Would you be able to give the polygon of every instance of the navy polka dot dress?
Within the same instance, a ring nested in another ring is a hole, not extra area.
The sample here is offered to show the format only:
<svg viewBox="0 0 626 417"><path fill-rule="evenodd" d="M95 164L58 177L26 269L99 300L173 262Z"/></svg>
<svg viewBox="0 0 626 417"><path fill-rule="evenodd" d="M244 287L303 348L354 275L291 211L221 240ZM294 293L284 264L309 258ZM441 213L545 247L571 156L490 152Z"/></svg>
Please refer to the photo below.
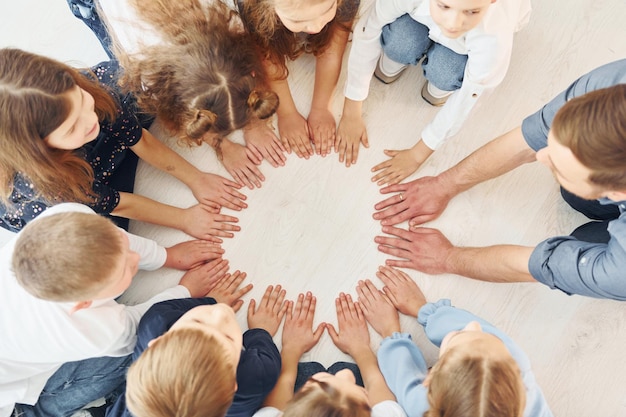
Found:
<svg viewBox="0 0 626 417"><path fill-rule="evenodd" d="M118 104L117 118L111 122L107 120L101 122L99 136L94 140L86 144L77 151L82 153L93 169L95 178L93 189L98 199L89 206L98 213L108 214L119 204L119 191L132 192L137 158L129 148L138 142L142 135L142 125L138 119L135 101L131 95L124 95L120 93L117 83L119 68L116 62L106 62L98 65L91 69L99 81L111 94ZM29 180L19 173L14 178L13 190L7 206L0 201L0 226L14 232L21 230L26 224L56 202L47 201L42 198ZM126 169L119 169L126 162L134 165Z"/></svg>

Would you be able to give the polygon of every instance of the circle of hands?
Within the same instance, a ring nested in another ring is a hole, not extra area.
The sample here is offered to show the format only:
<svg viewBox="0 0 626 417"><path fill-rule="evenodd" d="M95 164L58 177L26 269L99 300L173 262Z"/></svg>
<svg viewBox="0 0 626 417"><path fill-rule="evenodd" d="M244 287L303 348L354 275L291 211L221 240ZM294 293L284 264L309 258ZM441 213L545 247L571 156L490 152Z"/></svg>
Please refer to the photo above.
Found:
<svg viewBox="0 0 626 417"><path fill-rule="evenodd" d="M341 292L335 301L337 318L337 327L330 323L320 323L314 328L314 320L317 298L310 292L299 294L295 300L286 300L286 292L280 285L268 286L260 300L251 299L248 306L247 319L249 329L265 329L271 336L275 336L284 318L282 338L282 355L296 360L316 345L326 329L334 344L342 351L355 358L371 351L368 324L384 338L400 331L399 312L417 318L418 311L427 301L417 285L406 273L388 266L381 266L375 275L384 283L380 290L369 280L359 281L356 290L358 297L354 301L351 295ZM195 266L184 275L180 283L188 288L192 297L210 297L233 308L235 312L239 311L245 302L241 298L253 288L252 284L241 286L246 277L245 272L228 273L228 261L219 258L209 262Z"/></svg>
<svg viewBox="0 0 626 417"><path fill-rule="evenodd" d="M260 187L265 178L258 168L264 158L274 167L284 166L287 153L295 152L299 157L308 158L314 154L325 156L331 153L333 149L339 154L339 160L349 166L356 163L360 144L368 147L367 133L361 116L344 115L337 128L331 113L327 110L312 109L308 120L299 114L283 116L278 122L280 135L276 134L273 127L266 121L259 120L253 121L244 129L245 146L223 139L221 147L224 165L235 181L213 174L198 171L189 185L199 203L183 211L182 230L192 236L218 245L223 242L222 238L232 238L240 229L237 217L220 214L222 206L237 212L247 208L246 196L239 191L245 186L249 188ZM399 183L418 169L421 164L414 161L423 161L432 153L420 142L413 149L398 151L385 149L385 154L393 158L373 167L372 171L378 173L371 179L379 185L389 184L380 190L381 194L394 194L375 205L376 212L372 217L381 222L384 235L375 238L379 251L400 259L385 262L389 266L417 269L428 274L437 274L443 272L446 255L452 248L450 242L437 230L418 226L439 217L453 196L448 186L438 177L422 177L407 183ZM409 225L408 231L394 226L408 220ZM215 258L197 257L197 262L207 262ZM406 165L401 161L413 161Z"/></svg>
<svg viewBox="0 0 626 417"><path fill-rule="evenodd" d="M280 285L268 287L259 303L251 299L248 310L249 328L262 328L275 335L284 316L283 349L300 356L317 344L325 329L339 350L352 356L359 354L358 350L369 346L367 323L384 338L400 330L398 312L416 317L420 308L426 301L421 291L409 276L396 268L412 268L431 274L443 273L447 253L454 247L437 229L424 228L419 225L439 217L453 196L437 177L425 177L403 184L397 184L414 172L420 164L399 174L396 168L405 160L413 158L412 151L386 151L385 155L393 158L372 168L377 174L371 179L380 185L390 184L380 190L381 194L393 194L375 205L373 218L381 222L384 235L375 238L379 250L398 259L388 259L375 275L385 284L380 290L369 280L359 281L356 290L358 297L356 301L342 292L336 300L338 329L329 323L322 323L313 329L316 298L309 292L299 295L295 301L285 300L286 294ZM260 187L264 178L257 167L265 159L274 167L283 166L292 149L299 157L308 158L314 154L326 156L334 149L347 167L357 162L359 144L369 147L364 122L360 117L354 120L344 116L337 130L330 112L312 111L308 121L301 116L279 120L280 137L276 135L272 127L264 121L253 122L243 130L246 147L224 139L222 147L224 165L236 182L217 175L201 172L190 187L199 203L186 210L183 230L200 240L184 242L169 248L166 266L187 271L179 283L188 288L192 297L211 297L238 310L243 306L242 297L252 289L252 284L240 287L247 275L243 272L228 273L228 261L221 258L225 251L219 246L223 237L233 237L240 228L236 217L219 214L222 207L238 211L247 207L246 196L239 191L244 185L249 188ZM408 230L394 226L408 220Z"/></svg>

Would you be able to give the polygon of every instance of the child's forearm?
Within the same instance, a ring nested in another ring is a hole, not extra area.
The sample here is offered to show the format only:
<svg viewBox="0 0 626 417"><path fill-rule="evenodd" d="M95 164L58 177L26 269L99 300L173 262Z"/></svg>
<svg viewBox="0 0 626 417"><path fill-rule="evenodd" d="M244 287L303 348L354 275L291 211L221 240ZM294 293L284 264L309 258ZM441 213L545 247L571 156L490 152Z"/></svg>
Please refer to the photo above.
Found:
<svg viewBox="0 0 626 417"><path fill-rule="evenodd" d="M337 84L341 69L344 52L348 41L349 32L336 28L331 38L330 44L324 53L317 57L316 64L315 83L312 104L312 108L329 108L333 93Z"/></svg>
<svg viewBox="0 0 626 417"><path fill-rule="evenodd" d="M386 400L390 400L395 401L395 397L388 387L380 370L378 364L376 357L369 347L365 347L357 351L351 353L357 364L362 375L365 387L368 393L370 404L373 405Z"/></svg>
<svg viewBox="0 0 626 417"><path fill-rule="evenodd" d="M410 150L413 157L420 164L424 162L428 157L434 153L434 150L428 147L421 138Z"/></svg>
<svg viewBox="0 0 626 417"><path fill-rule="evenodd" d="M361 117L362 113L362 107L363 101L357 101L350 99L346 97L344 101L343 111L342 118L351 117Z"/></svg>
<svg viewBox="0 0 626 417"><path fill-rule="evenodd" d="M288 82L285 78L280 80L274 80L270 82L270 88L278 95L279 99L279 105L276 112L279 117L296 112L298 112L290 90Z"/></svg>
<svg viewBox="0 0 626 417"><path fill-rule="evenodd" d="M277 382L274 388L266 398L263 404L264 406L273 407L283 411L292 397L297 376L298 364L300 357L297 353L283 350L281 353L281 372Z"/></svg>
<svg viewBox="0 0 626 417"><path fill-rule="evenodd" d="M143 196L124 192L120 192L120 201L111 214L117 216L178 229L182 229L180 222L183 213L183 209L161 203Z"/></svg>
<svg viewBox="0 0 626 417"><path fill-rule="evenodd" d="M185 184L189 186L200 173L200 171L181 156L163 143L146 130L144 128L141 140L135 145L130 148L140 158L154 167L170 174Z"/></svg>

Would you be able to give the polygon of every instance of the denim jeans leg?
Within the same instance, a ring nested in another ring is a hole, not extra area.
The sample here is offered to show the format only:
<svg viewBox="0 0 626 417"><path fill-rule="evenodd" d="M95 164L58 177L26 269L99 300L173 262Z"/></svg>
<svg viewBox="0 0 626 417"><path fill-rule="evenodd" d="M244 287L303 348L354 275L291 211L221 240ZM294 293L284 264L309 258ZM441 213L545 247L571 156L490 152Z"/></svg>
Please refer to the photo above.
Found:
<svg viewBox="0 0 626 417"><path fill-rule="evenodd" d="M433 42L428 37L429 30L426 26L416 21L410 15L405 14L383 28L381 36L381 43L384 52L387 57L396 62L407 65L416 65L426 52Z"/></svg>
<svg viewBox="0 0 626 417"><path fill-rule="evenodd" d="M349 369L353 374L355 378L355 383L360 386L364 388L364 384L360 370L355 363L345 362L337 362L332 365L328 368L328 372L334 375L338 372L345 369Z"/></svg>
<svg viewBox="0 0 626 417"><path fill-rule="evenodd" d="M114 57L111 39L108 32L97 11L97 0L66 0L70 9L74 15L76 17L84 23L96 36L109 58L114 59Z"/></svg>
<svg viewBox="0 0 626 417"><path fill-rule="evenodd" d="M561 194L564 200L574 209L589 218L595 220L612 220L617 219L620 215L618 207L613 204L602 204L597 200L585 200L573 194L561 187Z"/></svg>
<svg viewBox="0 0 626 417"><path fill-rule="evenodd" d="M124 391L126 372L132 361L130 355L122 357L106 357L94 358L81 361L66 363L53 374L47 382L35 406L17 404L13 416L34 417L69 417L75 412L91 402L104 397L111 401Z"/></svg>
<svg viewBox="0 0 626 417"><path fill-rule="evenodd" d="M294 385L294 392L297 392L308 379L314 375L320 372L326 372L326 368L321 364L317 362L299 362L297 374L296 381Z"/></svg>
<svg viewBox="0 0 626 417"><path fill-rule="evenodd" d="M422 67L425 77L431 84L440 89L446 91L453 91L461 88L468 56L459 54L444 46L434 42L431 47L426 53L426 57L422 63Z"/></svg>
<svg viewBox="0 0 626 417"><path fill-rule="evenodd" d="M570 235L581 241L585 242L594 243L608 243L610 239L610 233L608 232L608 228L609 220L605 220L603 221L595 221L589 222L578 227L573 231Z"/></svg>

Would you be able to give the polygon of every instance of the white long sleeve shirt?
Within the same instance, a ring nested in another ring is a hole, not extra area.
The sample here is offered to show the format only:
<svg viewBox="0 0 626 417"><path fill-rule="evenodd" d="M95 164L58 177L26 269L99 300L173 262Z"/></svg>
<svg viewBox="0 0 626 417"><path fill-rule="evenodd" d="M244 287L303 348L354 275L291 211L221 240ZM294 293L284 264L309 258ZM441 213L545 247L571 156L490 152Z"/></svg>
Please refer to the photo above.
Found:
<svg viewBox="0 0 626 417"><path fill-rule="evenodd" d="M346 98L356 101L364 101L367 97L371 78L382 50L380 39L383 27L405 14L409 14L413 19L429 28L429 38L459 54L468 55L462 87L453 93L431 123L426 126L421 134L421 138L429 148L435 149L444 141L458 132L479 98L487 90L496 87L505 77L510 61L514 33L523 27L528 21L531 10L530 0L498 0L490 6L479 25L459 38L453 39L445 37L430 15L430 0L377 0L368 13L354 27L353 43L348 62L348 73L344 93Z"/></svg>
<svg viewBox="0 0 626 417"><path fill-rule="evenodd" d="M41 300L31 295L19 285L11 269L11 261L15 244L18 235L0 250L0 417L9 417L16 402L34 405L47 381L63 363L105 356L121 357L132 353L136 342L136 328L141 317L152 304L169 299L190 297L188 290L180 285L166 290L144 303L133 306L126 306L118 303L113 299L95 300L90 307L71 313L75 303L63 303ZM139 269L155 270L164 265L166 258L166 250L151 240L128 234L131 249L141 255ZM52 207L32 222L55 213L75 211L95 213L87 207L76 203L68 203Z"/></svg>

